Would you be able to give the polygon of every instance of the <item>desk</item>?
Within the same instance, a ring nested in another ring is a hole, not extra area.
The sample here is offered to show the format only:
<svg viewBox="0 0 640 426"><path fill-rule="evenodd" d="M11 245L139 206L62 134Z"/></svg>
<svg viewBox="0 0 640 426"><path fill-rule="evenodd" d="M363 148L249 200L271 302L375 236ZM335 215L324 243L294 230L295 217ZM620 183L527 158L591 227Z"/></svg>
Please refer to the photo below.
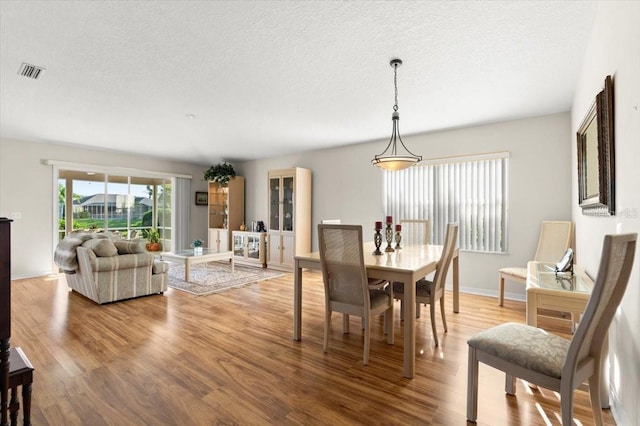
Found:
<svg viewBox="0 0 640 426"><path fill-rule="evenodd" d="M531 261L527 265L526 294L526 316L527 324L537 327L537 309L544 309L571 313L574 320L579 319L585 308L594 284L581 267L574 265L575 274L564 273L556 274L554 270L554 264Z"/></svg>
<svg viewBox="0 0 640 426"><path fill-rule="evenodd" d="M554 270L555 264L531 261L527 265L526 294L526 320L528 325L537 327L537 312L538 308L571 313L573 321L579 320L584 311L592 291L594 284L593 280L588 276L582 267L574 264L574 274L563 273L556 275ZM608 392L609 384L606 363L608 348L608 338L606 338L603 348L604 355L602 359L601 374L601 385L600 394L602 408L609 408L609 396ZM575 322L571 327L575 331Z"/></svg>
<svg viewBox="0 0 640 426"><path fill-rule="evenodd" d="M415 318L416 314L415 293L415 283L419 280L435 270L442 253L443 246L437 245L426 245L406 246L394 252L377 255L371 254L375 249L374 242L364 243L364 260L368 277L405 283L404 324L404 350L403 373L404 377L411 378L415 376ZM295 256L294 279L294 314L293 318L294 340L301 340L302 286L302 272L304 268L315 270L321 270L319 251ZM452 261L453 277L453 298L454 312L458 312L459 302L458 261L458 251L456 250Z"/></svg>

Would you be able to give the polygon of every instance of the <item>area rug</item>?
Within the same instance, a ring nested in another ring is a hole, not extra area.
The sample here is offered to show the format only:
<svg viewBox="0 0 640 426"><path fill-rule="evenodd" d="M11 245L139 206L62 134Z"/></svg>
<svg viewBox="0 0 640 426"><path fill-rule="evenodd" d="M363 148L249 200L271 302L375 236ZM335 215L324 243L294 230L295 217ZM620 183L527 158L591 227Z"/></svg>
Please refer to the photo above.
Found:
<svg viewBox="0 0 640 426"><path fill-rule="evenodd" d="M184 265L171 263L169 269L169 287L199 296L209 295L244 286L254 283L285 275L284 273L263 268L251 267L235 265L235 272L231 273L230 263L212 262L207 263L192 265L190 271L190 282L184 282Z"/></svg>

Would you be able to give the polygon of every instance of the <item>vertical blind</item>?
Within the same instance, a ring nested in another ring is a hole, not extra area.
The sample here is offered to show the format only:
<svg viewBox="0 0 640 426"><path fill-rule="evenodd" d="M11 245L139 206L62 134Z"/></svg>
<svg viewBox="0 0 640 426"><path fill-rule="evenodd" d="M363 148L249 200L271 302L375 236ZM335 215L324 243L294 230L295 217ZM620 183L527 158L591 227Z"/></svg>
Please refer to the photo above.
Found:
<svg viewBox="0 0 640 426"><path fill-rule="evenodd" d="M190 212L191 190L191 179L176 177L174 181L174 188L175 200L173 205L175 222L174 227L174 250L183 250L190 247L189 236Z"/></svg>
<svg viewBox="0 0 640 426"><path fill-rule="evenodd" d="M459 225L459 248L463 250L491 252L507 252L508 172L508 153L502 152L469 157L460 157L429 161L426 165L415 166L401 171L383 171L383 209L386 215L392 215L398 222L402 219L429 219L431 224L431 244L443 244L447 223L456 221Z"/></svg>

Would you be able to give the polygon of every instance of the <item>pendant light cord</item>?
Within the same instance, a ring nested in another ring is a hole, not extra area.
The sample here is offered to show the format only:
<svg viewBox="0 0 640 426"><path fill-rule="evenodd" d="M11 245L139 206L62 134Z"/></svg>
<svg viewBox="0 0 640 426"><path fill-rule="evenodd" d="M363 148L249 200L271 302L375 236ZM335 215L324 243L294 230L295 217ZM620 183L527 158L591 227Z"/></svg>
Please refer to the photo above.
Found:
<svg viewBox="0 0 640 426"><path fill-rule="evenodd" d="M394 77L395 97L395 103L393 108L397 113L398 109L398 97L397 78L397 71L398 65L396 64L394 64Z"/></svg>

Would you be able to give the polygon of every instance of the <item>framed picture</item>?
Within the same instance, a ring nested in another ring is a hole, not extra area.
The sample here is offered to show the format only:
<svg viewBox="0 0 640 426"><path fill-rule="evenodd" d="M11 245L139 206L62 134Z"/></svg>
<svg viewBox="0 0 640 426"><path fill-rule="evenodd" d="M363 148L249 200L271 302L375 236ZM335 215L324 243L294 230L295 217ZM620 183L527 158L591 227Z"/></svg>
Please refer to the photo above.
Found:
<svg viewBox="0 0 640 426"><path fill-rule="evenodd" d="M196 192L195 195L195 204L198 205L207 205L208 203L208 193L206 192Z"/></svg>
<svg viewBox="0 0 640 426"><path fill-rule="evenodd" d="M615 215L614 129L613 86L611 76L606 76L604 89L598 94L577 133L578 185L579 195L579 204L584 215Z"/></svg>

